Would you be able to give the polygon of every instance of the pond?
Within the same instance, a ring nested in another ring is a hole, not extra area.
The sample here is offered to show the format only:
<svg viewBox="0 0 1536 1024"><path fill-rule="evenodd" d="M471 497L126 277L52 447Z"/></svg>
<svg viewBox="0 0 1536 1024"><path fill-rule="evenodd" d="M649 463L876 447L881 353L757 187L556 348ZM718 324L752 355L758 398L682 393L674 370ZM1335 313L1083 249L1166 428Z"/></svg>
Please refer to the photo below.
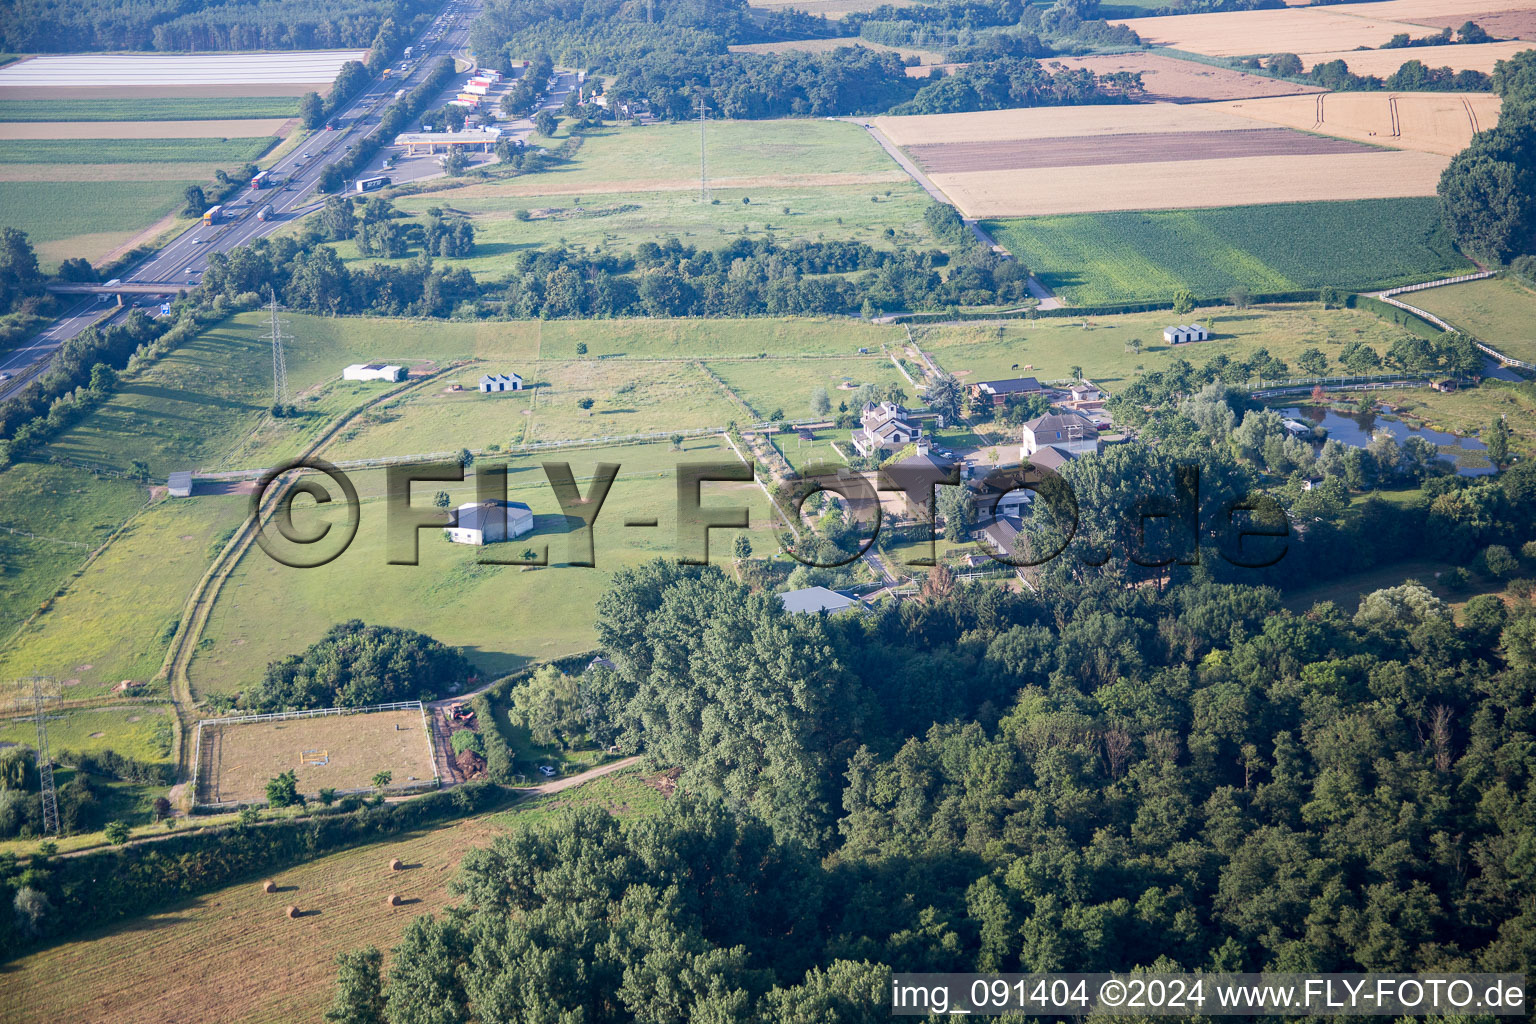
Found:
<svg viewBox="0 0 1536 1024"><path fill-rule="evenodd" d="M1396 418L1387 418L1376 410L1348 413L1319 406L1307 405L1275 408L1282 417L1313 425L1326 431L1328 437L1354 447L1367 447L1377 432L1388 431L1399 444L1411 437L1419 437L1432 443L1440 450L1442 458L1453 463L1459 476L1490 475L1496 471L1486 457L1486 445L1481 441L1423 427L1413 428Z"/></svg>

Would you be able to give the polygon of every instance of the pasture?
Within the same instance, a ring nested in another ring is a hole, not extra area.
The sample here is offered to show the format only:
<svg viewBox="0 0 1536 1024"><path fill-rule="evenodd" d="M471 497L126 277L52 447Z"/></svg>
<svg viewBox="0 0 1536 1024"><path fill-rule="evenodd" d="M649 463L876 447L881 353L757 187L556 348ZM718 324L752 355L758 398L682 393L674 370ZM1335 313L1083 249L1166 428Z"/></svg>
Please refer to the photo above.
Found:
<svg viewBox="0 0 1536 1024"><path fill-rule="evenodd" d="M320 1018L332 999L335 981L334 954L372 944L386 951L398 942L407 923L419 914L440 912L450 901L448 885L467 849L486 846L509 829L536 827L564 807L587 804L605 807L615 814L653 814L662 798L635 770L601 777L570 791L522 800L508 810L406 834L382 842L340 852L275 873L280 892L264 894L257 876L146 916L96 930L17 960L5 983L12 998L0 1001L0 1021L10 1024L36 1020L94 1019L129 1024L155 1024L206 1019L208 1006L219 1006L219 1020L228 1024L275 1024ZM283 915L289 904L301 906L306 915L295 920ZM384 906L389 894L402 895L405 906ZM385 866L396 857L409 867L391 872Z"/></svg>
<svg viewBox="0 0 1536 1024"><path fill-rule="evenodd" d="M1536 292L1510 278L1496 278L1416 292L1402 297L1403 301L1438 315L1454 326L1474 336L1513 358L1536 363Z"/></svg>
<svg viewBox="0 0 1536 1024"><path fill-rule="evenodd" d="M675 238L689 245L711 249L739 238L763 239L770 236L782 242L831 239L863 242L880 249L902 244L927 248L936 244L922 221L929 197L915 184L909 181L870 185L785 188L711 188L709 200L701 200L695 191L627 192L534 196L468 195L465 190L402 197L396 207L419 216L435 206L470 217L476 231L474 256L453 262L479 275L506 275L520 250L564 245L600 251L630 251L643 242ZM387 262L358 256L353 242L341 242L334 247L346 261Z"/></svg>
<svg viewBox="0 0 1536 1024"><path fill-rule="evenodd" d="M0 122L66 121L70 122L195 121L210 119L285 119L297 115L297 100L288 96L253 96L245 97L214 96L210 97L8 99L0 99Z"/></svg>
<svg viewBox="0 0 1536 1024"><path fill-rule="evenodd" d="M1412 93L1346 92L1237 101L1225 104L1226 110L1258 121L1375 144L1452 156L1467 146L1474 133L1497 125L1501 99L1490 93Z"/></svg>
<svg viewBox="0 0 1536 1024"><path fill-rule="evenodd" d="M123 706L61 711L50 714L47 726L50 751L55 754L64 751L83 753L111 749L120 754L149 763L164 763L170 759L173 726L168 705L140 703ZM36 747L35 720L29 716L0 721L0 744L17 744ZM65 689L64 698L74 698L74 692Z"/></svg>
<svg viewBox="0 0 1536 1024"><path fill-rule="evenodd" d="M1280 292L1331 286L1354 290L1426 280L1471 270L1442 224L1435 199L1373 200L1350 203L1306 203L1232 207L1215 210L1088 214L985 222L984 227L1051 286L1077 305L1169 298L1181 287L1203 297L1218 297L1241 285L1253 292Z"/></svg>
<svg viewBox="0 0 1536 1024"><path fill-rule="evenodd" d="M200 162L237 165L254 160L278 141L271 136L240 138L56 138L8 138L0 152L0 163L23 164L108 164Z"/></svg>
<svg viewBox="0 0 1536 1024"><path fill-rule="evenodd" d="M141 684L130 694L165 693L165 682L156 679L188 594L207 568L223 539L247 516L249 497L231 494L165 501L138 514L102 553L72 579L67 590L50 603L50 608L0 646L0 679L40 673L62 681L68 699L108 696L125 679Z"/></svg>
<svg viewBox="0 0 1536 1024"><path fill-rule="evenodd" d="M382 471L351 474L362 498L358 535L342 555L319 569L294 569L281 566L255 546L245 554L220 592L190 674L196 692L234 693L257 679L269 661L300 650L317 640L331 624L350 618L419 630L462 649L485 677L494 678L528 664L593 648L593 608L616 567L679 553L676 471L678 462L739 463L725 442L714 436L687 440L677 452L665 443L557 451L509 458L508 497L529 504L535 515L535 533L482 551L448 542L434 528L419 532L419 565L387 565ZM559 505L540 465L546 461L567 462L584 494L598 463L617 463L622 467L592 533L595 568L570 566L573 555L586 556ZM704 486L704 505L749 508L749 535L756 550L774 550L767 499L754 483L712 483ZM448 491L453 506L473 499L476 486L472 475L462 483L417 484L415 501L425 505L436 490ZM480 563L477 558L517 559L525 549L542 550L547 544L549 568L528 569L518 565ZM713 561L728 561L735 530L714 530L709 541ZM652 528L624 528L629 518L657 521Z"/></svg>
<svg viewBox="0 0 1536 1024"><path fill-rule="evenodd" d="M763 360L710 360L705 364L764 419L778 409L787 420L807 420L816 418L810 407L811 396L817 387L826 387L835 417L837 404L847 398L847 390L840 385L869 383L882 387L898 385L915 401L914 388L897 371L889 358L875 350L871 356L850 356L838 359L812 358L771 358Z"/></svg>
<svg viewBox="0 0 1536 1024"><path fill-rule="evenodd" d="M1329 373L1344 373L1337 360L1344 343L1357 340L1384 354L1402 330L1366 312L1346 309L1325 310L1313 302L1259 307L1240 312L1225 308L1198 309L1178 320L1208 324L1215 338L1206 342L1174 346L1164 343L1161 330L1176 320L1170 311L1075 318L1045 318L993 324L975 323L914 329L920 347L961 381L1006 378L1026 373L1042 380L1066 379L1074 366L1081 366L1086 377L1115 391L1143 371L1161 370L1178 358L1199 366L1220 355L1242 362L1262 347L1294 368L1296 359L1305 348L1316 347L1328 358ZM1134 339L1141 342L1140 352L1131 344Z"/></svg>
<svg viewBox="0 0 1536 1024"><path fill-rule="evenodd" d="M299 793L312 799L323 787L345 792L371 789L373 775L386 770L392 774L391 786L410 786L435 779L432 743L420 708L292 718L268 721L224 723L212 718L200 724L197 802L203 804L264 802L266 782L282 772L295 771Z"/></svg>

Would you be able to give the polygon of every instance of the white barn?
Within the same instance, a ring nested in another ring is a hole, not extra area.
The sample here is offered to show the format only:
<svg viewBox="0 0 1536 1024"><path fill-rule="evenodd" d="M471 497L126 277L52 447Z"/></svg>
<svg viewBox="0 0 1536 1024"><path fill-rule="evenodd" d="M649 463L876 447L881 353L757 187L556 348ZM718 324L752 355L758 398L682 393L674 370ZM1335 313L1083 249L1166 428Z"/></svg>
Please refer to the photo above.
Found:
<svg viewBox="0 0 1536 1024"><path fill-rule="evenodd" d="M382 380L392 382L404 381L406 374L405 367L397 365L372 363L374 364L354 364L345 368L343 375L345 380L358 381L367 381Z"/></svg>
<svg viewBox="0 0 1536 1024"><path fill-rule="evenodd" d="M1208 340L1210 336L1209 331L1202 324L1197 323L1189 325L1172 326L1165 329L1163 333L1164 341L1174 345Z"/></svg>
<svg viewBox="0 0 1536 1024"><path fill-rule="evenodd" d="M183 498L190 497L193 488L192 471L181 471L169 474L168 481L168 496L174 498Z"/></svg>
<svg viewBox="0 0 1536 1024"><path fill-rule="evenodd" d="M457 508L454 522L446 531L450 542L477 546L510 540L531 532L534 526L533 515L529 506L521 502L489 501L462 504Z"/></svg>
<svg viewBox="0 0 1536 1024"><path fill-rule="evenodd" d="M481 376L478 387L481 393L523 390L524 386L524 379L516 373L509 374L500 373Z"/></svg>

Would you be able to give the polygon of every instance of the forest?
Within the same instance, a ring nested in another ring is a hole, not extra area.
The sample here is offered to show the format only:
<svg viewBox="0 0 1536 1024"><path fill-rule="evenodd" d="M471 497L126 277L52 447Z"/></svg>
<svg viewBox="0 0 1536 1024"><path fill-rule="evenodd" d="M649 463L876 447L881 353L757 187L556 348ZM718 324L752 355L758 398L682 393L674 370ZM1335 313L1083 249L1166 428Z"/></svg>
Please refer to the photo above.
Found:
<svg viewBox="0 0 1536 1024"><path fill-rule="evenodd" d="M16 0L0 6L0 50L16 53L71 52L86 50L158 51L364 49L372 45L382 26L391 19L403 26L435 13L438 5L427 0L137 0L78 0L68 5L42 0Z"/></svg>
<svg viewBox="0 0 1536 1024"><path fill-rule="evenodd" d="M1526 51L1496 65L1492 80L1495 91L1503 98L1498 126L1475 135L1468 147L1455 156L1443 174L1438 189L1445 218L1464 252L1498 264L1536 257L1536 51Z"/></svg>

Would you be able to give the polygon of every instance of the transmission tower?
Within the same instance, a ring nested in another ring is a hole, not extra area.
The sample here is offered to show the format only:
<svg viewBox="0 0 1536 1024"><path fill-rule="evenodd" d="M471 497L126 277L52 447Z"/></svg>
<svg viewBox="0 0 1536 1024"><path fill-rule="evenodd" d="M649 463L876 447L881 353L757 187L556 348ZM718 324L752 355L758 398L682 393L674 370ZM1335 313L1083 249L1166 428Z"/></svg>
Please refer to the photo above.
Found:
<svg viewBox="0 0 1536 1024"><path fill-rule="evenodd" d="M706 129L706 118L707 110L703 93L700 91L699 98L700 161L700 201L708 201L707 182Z"/></svg>
<svg viewBox="0 0 1536 1024"><path fill-rule="evenodd" d="M283 322L278 315L279 309L275 295L275 290L271 290L270 313L270 335L272 347L274 398L274 407L279 409L287 404L287 383L285 359L283 349L283 342L292 338L283 332Z"/></svg>
<svg viewBox="0 0 1536 1024"><path fill-rule="evenodd" d="M55 699L52 695L44 695L43 684L47 679L41 676L34 676L30 678L37 737L36 759L40 778L44 834L56 834L59 830L59 816L56 791L47 737L45 701Z"/></svg>

